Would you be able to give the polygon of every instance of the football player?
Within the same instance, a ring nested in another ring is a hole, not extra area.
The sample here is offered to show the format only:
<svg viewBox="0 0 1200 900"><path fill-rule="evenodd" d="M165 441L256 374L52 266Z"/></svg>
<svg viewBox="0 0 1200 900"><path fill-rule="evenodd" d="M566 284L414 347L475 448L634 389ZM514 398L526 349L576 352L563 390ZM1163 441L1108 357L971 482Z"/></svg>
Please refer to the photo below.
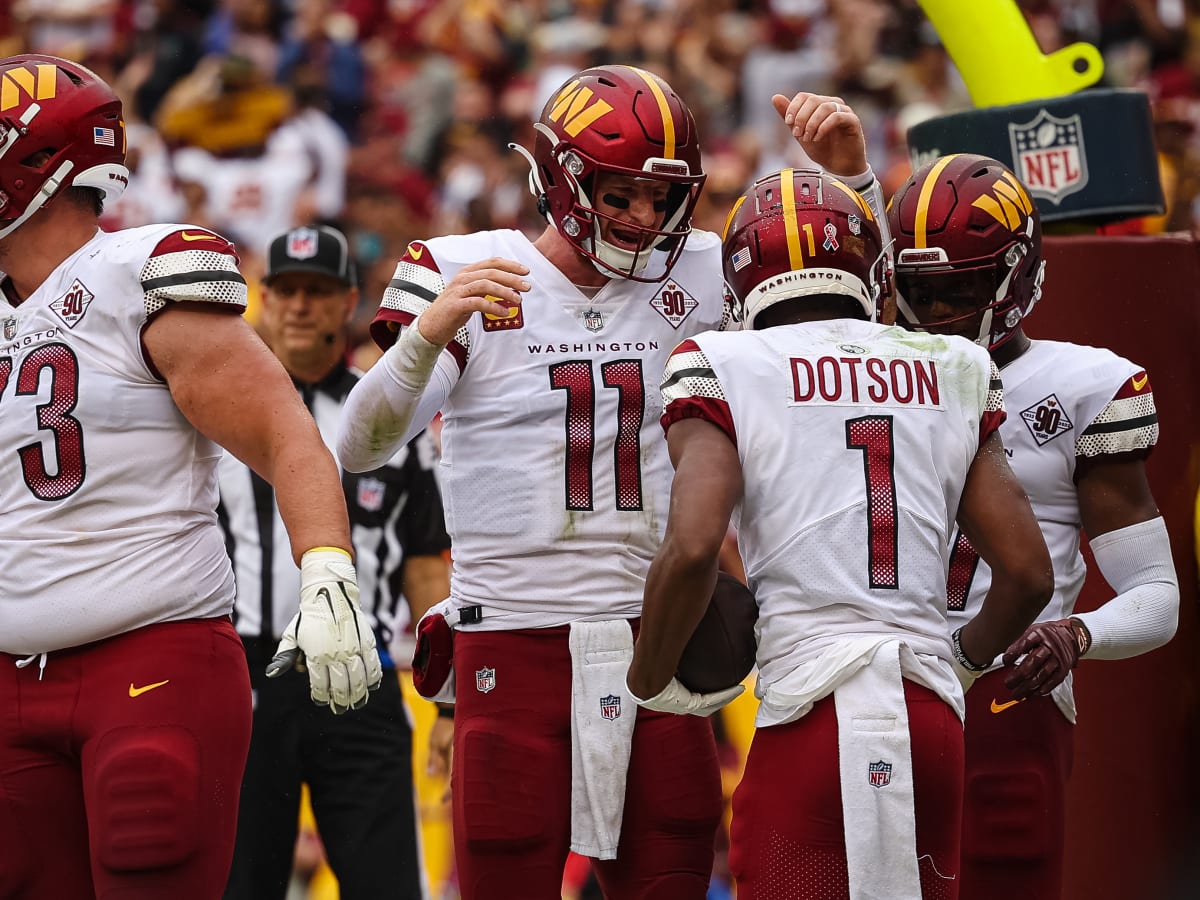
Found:
<svg viewBox="0 0 1200 900"><path fill-rule="evenodd" d="M1071 767L1075 713L1071 674L1080 659L1122 659L1166 644L1178 625L1179 590L1166 528L1147 483L1144 462L1159 436L1150 377L1141 366L1102 348L1028 338L1022 324L1040 297L1045 266L1039 212L1025 186L998 160L968 153L940 157L923 165L894 196L887 211L895 248L897 304L903 323L930 333L963 335L988 350L1000 369L1010 413L1001 430L1011 465L1029 497L1054 562L1054 594L1032 627L1001 656L972 656L988 670L968 696L962 898L966 900L1019 897L1051 900L1060 897L1064 843L1065 783ZM974 617L995 575L968 534L958 533L953 540L948 599L952 627ZM1074 607L1086 575L1080 544L1080 528L1087 536L1099 569L1117 595L1094 612L1076 613Z"/></svg>
<svg viewBox="0 0 1200 900"><path fill-rule="evenodd" d="M750 586L759 605L756 730L733 802L730 861L739 899L887 897L903 900L957 898L963 747L963 687L974 675L971 659L991 658L1022 633L1051 593L1050 561L1030 507L1007 465L997 429L1005 414L997 372L984 351L961 339L911 333L874 322L887 279L884 247L876 217L857 194L837 179L815 171L786 169L757 181L736 204L724 236L724 276L744 310L745 333L696 335L673 349L663 379L664 426L675 472L666 537L647 579L640 636L627 685L646 709L708 714L737 691L696 696L672 676L682 649L713 591L720 543L732 513ZM997 572L980 615L949 636L945 599L948 546L957 519Z"/></svg>
<svg viewBox="0 0 1200 900"><path fill-rule="evenodd" d="M415 676L424 695L456 701L452 786L456 861L463 898L558 898L568 849L590 858L608 897L704 898L712 867L714 833L723 810L719 767L710 723L636 708L625 686L645 577L665 526L671 466L660 433L658 380L669 350L681 337L729 325L717 235L691 229L692 212L704 179L695 121L680 96L661 78L635 67L605 66L578 72L550 98L536 123L533 149L519 148L530 164L530 186L547 228L532 242L518 231L493 231L413 242L400 260L371 331L387 352L350 394L338 446L341 462L351 472L375 467L443 410L441 478L455 559L450 599L420 623ZM843 140L827 127L825 149L851 175L864 174L866 157L833 153ZM825 120L837 105L828 98L813 102Z"/></svg>
<svg viewBox="0 0 1200 900"><path fill-rule="evenodd" d="M97 227L104 199L119 196L127 182L123 105L106 83L76 62L28 54L0 60L0 335L0 566L8 573L0 604L0 897L150 896L208 900L222 894L233 849L238 793L249 740L251 696L244 655L230 619L235 582L216 515L218 458L224 445L273 484L301 574L300 614L289 625L279 668L306 656L312 698L341 712L361 705L382 676L371 632L359 614L347 516L336 465L284 370L245 321L246 290L233 246L219 234L189 225L164 224L107 233Z"/></svg>

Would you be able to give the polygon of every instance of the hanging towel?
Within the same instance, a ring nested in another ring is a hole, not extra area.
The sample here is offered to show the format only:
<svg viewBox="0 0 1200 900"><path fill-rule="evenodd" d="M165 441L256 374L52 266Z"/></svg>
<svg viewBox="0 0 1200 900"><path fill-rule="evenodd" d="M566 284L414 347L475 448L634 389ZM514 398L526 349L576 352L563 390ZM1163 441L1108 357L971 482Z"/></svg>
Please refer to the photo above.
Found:
<svg viewBox="0 0 1200 900"><path fill-rule="evenodd" d="M626 688L626 677L633 653L632 631L626 619L595 622L572 622L570 629L569 645L572 658L572 749L571 850L585 856L601 859L616 859L620 833L633 731L638 708Z"/></svg>
<svg viewBox="0 0 1200 900"><path fill-rule="evenodd" d="M834 694L838 723L840 767L850 900L922 900L916 850L914 794L910 734L900 666L900 642L890 640L879 647L870 663L836 688Z"/></svg>

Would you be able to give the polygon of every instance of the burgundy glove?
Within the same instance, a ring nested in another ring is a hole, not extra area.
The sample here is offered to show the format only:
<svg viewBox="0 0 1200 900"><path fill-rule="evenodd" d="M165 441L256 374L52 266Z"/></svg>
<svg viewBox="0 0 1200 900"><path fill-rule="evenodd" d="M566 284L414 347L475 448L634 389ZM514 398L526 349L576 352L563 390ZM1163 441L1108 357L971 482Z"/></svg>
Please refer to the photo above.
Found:
<svg viewBox="0 0 1200 900"><path fill-rule="evenodd" d="M1005 683L1016 700L1033 695L1047 696L1064 680L1090 646L1091 638L1086 626L1079 619L1064 619L1055 621L1037 623L1029 627L1022 636L1009 647L1003 656L1003 664L1014 668L1005 679Z"/></svg>

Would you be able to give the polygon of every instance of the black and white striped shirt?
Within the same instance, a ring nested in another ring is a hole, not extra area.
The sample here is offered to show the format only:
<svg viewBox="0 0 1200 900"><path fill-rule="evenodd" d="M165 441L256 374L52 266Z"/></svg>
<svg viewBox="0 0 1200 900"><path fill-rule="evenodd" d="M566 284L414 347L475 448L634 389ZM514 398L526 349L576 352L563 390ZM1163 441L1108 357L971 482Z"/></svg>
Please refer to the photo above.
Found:
<svg viewBox="0 0 1200 900"><path fill-rule="evenodd" d="M405 557L443 554L449 547L441 498L434 473L435 447L426 431L405 445L386 465L366 473L342 473L356 560L361 607L373 620L382 654L395 632L409 623L408 608L402 601L402 567ZM237 591L235 610L237 630L244 638L275 642L297 610L301 582L271 485L227 452L219 465L220 504L218 512L235 572ZM316 384L296 384L328 447L333 448L345 399L360 375L341 365Z"/></svg>

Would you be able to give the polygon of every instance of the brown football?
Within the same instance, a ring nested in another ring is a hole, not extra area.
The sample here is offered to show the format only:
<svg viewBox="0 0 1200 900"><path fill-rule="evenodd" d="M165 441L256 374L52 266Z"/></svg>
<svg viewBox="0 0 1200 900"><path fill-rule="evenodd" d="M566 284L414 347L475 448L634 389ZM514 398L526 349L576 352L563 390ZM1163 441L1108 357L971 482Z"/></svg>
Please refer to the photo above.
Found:
<svg viewBox="0 0 1200 900"><path fill-rule="evenodd" d="M676 677L693 692L706 693L727 689L741 683L754 666L756 653L755 625L758 617L757 603L751 591L735 577L719 571L715 588L704 615L685 647L677 669Z"/></svg>

